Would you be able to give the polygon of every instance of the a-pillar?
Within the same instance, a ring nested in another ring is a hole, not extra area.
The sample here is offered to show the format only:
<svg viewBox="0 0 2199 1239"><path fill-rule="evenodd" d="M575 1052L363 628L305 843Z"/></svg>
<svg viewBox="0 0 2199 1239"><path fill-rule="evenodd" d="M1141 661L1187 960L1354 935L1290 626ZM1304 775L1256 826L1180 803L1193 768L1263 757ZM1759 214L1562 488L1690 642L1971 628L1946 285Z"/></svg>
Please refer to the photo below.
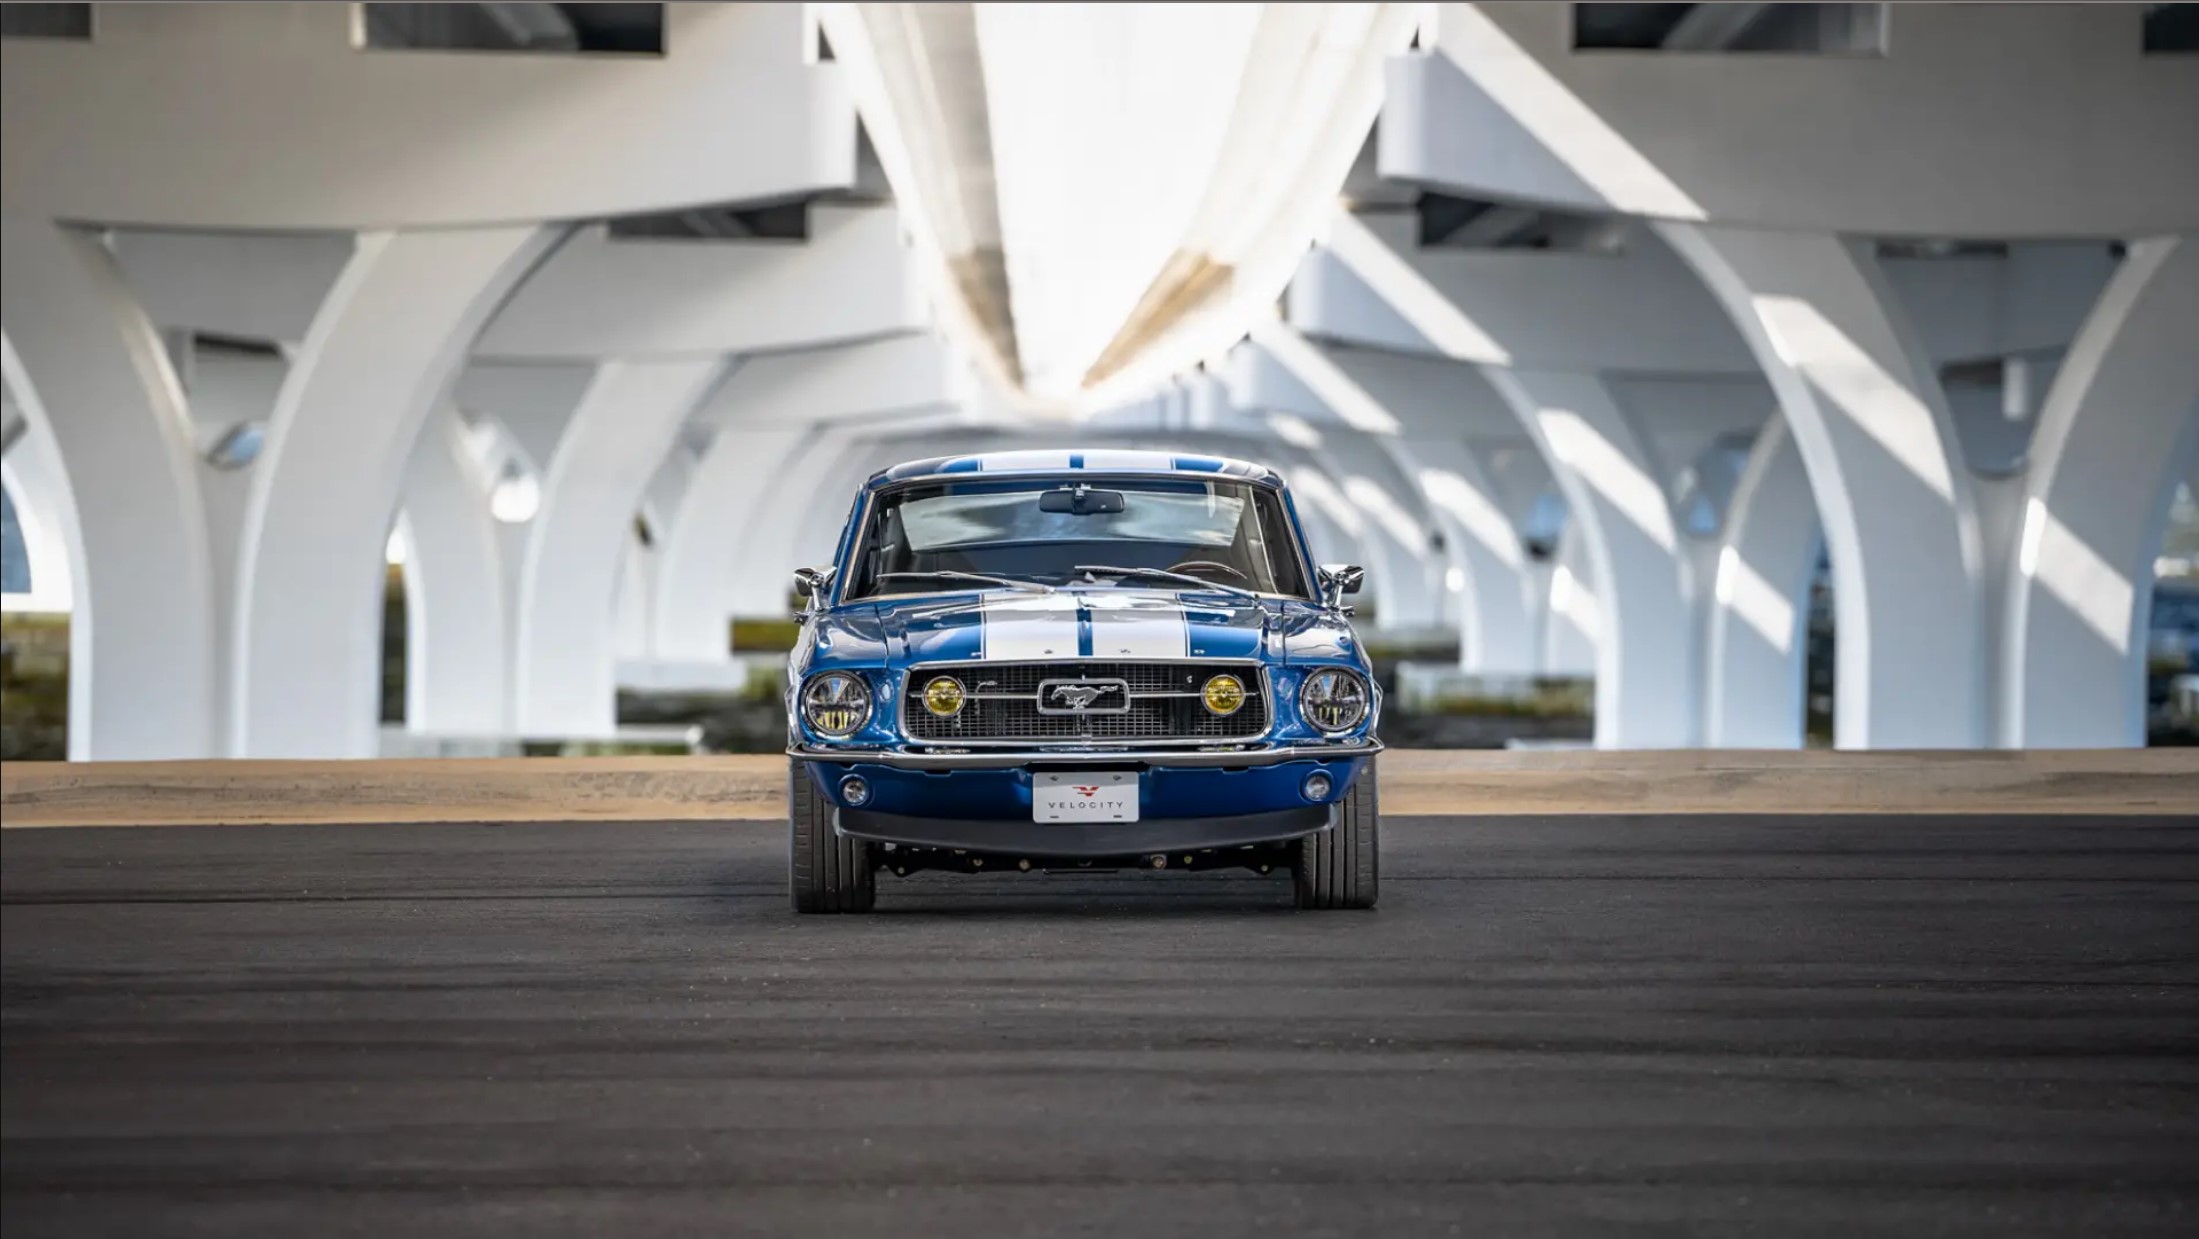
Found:
<svg viewBox="0 0 2199 1239"><path fill-rule="evenodd" d="M1877 265L1855 242L1827 235L1665 223L1656 225L1722 302L1769 379L1805 464L1830 554L1839 649L1835 686L1835 744L1842 748L1975 747L1987 741L1983 555L1971 482L1937 377Z"/></svg>
<svg viewBox="0 0 2199 1239"><path fill-rule="evenodd" d="M511 631L499 528L490 508L491 483L478 465L465 422L454 407L447 405L435 412L420 436L407 471L399 529L405 545L406 657L406 726L409 731L439 735L509 735Z"/></svg>
<svg viewBox="0 0 2199 1239"><path fill-rule="evenodd" d="M544 478L541 507L531 528L521 569L517 627L516 722L523 734L550 736L609 736L616 728L616 653L613 606L636 513L686 418L725 373L723 359L708 357L681 360L604 362L569 422Z"/></svg>
<svg viewBox="0 0 2199 1239"><path fill-rule="evenodd" d="M1688 558L1650 452L1606 383L1595 376L1491 367L1487 376L1533 435L1556 476L1590 565L1600 630L1597 639L1595 743L1601 748L1679 747L1697 742L1697 659ZM1557 594L1580 583L1553 582L1553 622L1564 612Z"/></svg>
<svg viewBox="0 0 2199 1239"><path fill-rule="evenodd" d="M240 548L239 607L234 635L232 752L253 757L364 757L377 752L383 553L412 451L429 416L443 405L470 346L504 297L563 236L557 227L527 226L445 231L365 234L321 308L283 384L255 475Z"/></svg>
<svg viewBox="0 0 2199 1239"><path fill-rule="evenodd" d="M1705 641L1705 742L1712 747L1797 748L1804 740L1807 599L1822 539L1799 448L1782 420L1774 417L1761 430L1735 487L1720 531Z"/></svg>
<svg viewBox="0 0 2199 1239"><path fill-rule="evenodd" d="M127 290L111 256L93 234L44 221L10 215L0 219L0 337L6 384L31 428L52 444L65 477L66 505L50 515L65 531L73 589L68 750L71 759L142 759L217 756L215 642L217 608L190 426L180 385L158 333Z"/></svg>
<svg viewBox="0 0 2199 1239"><path fill-rule="evenodd" d="M2152 238L2132 244L2065 359L2040 414L2028 468L2016 569L2009 577L2003 642L2002 743L2020 747L2144 746L2146 739L2146 645L2155 558L2161 545L2167 511L2199 436L2199 237Z"/></svg>

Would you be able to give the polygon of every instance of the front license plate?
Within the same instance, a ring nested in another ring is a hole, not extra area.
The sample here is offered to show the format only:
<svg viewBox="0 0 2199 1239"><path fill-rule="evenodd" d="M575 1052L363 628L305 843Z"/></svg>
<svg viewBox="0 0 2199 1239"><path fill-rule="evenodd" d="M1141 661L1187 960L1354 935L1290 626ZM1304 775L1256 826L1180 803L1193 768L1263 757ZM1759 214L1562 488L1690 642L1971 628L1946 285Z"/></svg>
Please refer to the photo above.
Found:
<svg viewBox="0 0 2199 1239"><path fill-rule="evenodd" d="M1094 771L1070 773L1041 772L1033 775L1033 817L1037 822L1133 822L1139 819L1139 778L1134 771Z"/></svg>

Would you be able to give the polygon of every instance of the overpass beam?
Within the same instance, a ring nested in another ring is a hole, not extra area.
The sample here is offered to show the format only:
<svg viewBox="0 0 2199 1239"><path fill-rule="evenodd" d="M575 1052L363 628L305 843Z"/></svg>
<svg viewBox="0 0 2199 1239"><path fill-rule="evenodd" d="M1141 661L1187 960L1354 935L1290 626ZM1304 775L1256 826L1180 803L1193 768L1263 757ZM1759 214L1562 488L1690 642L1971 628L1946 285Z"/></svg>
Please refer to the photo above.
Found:
<svg viewBox="0 0 2199 1239"><path fill-rule="evenodd" d="M406 658L406 730L429 734L502 737L510 733L511 628L501 532L490 508L491 484L477 466L464 421L455 408L447 405L432 414L416 445L407 470L400 529L405 548Z"/></svg>
<svg viewBox="0 0 2199 1239"><path fill-rule="evenodd" d="M322 306L281 387L254 478L243 527L232 659L231 753L249 757L364 757L378 751L383 551L420 430L445 402L474 338L507 294L564 235L558 226L529 225L456 231L365 234Z"/></svg>
<svg viewBox="0 0 2199 1239"><path fill-rule="evenodd" d="M1806 648L1809 591L1822 538L1801 454L1783 420L1772 418L1760 431L1727 508L1712 576L1704 654L1704 740L1714 748L1799 748L1804 739Z"/></svg>
<svg viewBox="0 0 2199 1239"><path fill-rule="evenodd" d="M0 220L0 347L8 388L31 430L52 446L61 469L60 501L41 514L62 527L73 591L68 749L71 759L138 759L215 756L219 753L216 655L219 609L196 456L183 391L158 332L131 296L111 256L94 234L41 219L9 215Z"/></svg>
<svg viewBox="0 0 2199 1239"><path fill-rule="evenodd" d="M1943 392L1914 332L1872 257L1851 242L1825 234L1777 233L1708 225L1661 223L1660 232L1697 269L1758 358L1805 463L1830 552L1840 648L1836 674L1835 743L1842 748L1975 747L1987 741L1984 554L1973 489Z"/></svg>
<svg viewBox="0 0 2199 1239"><path fill-rule="evenodd" d="M523 734L607 737L615 732L617 641L614 603L630 553L634 520L685 419L723 376L725 363L715 355L675 360L612 361L601 364L566 428L544 477L542 504L531 526L521 564L516 635L515 722Z"/></svg>
<svg viewBox="0 0 2199 1239"><path fill-rule="evenodd" d="M2133 244L2077 337L2042 407L2024 485L2023 513L2015 564L2009 573L2001 650L2000 740L2014 747L2144 746L2146 739L2146 644L2155 558L2161 545L2168 507L2199 442L2199 236L2156 237Z"/></svg>
<svg viewBox="0 0 2199 1239"><path fill-rule="evenodd" d="M1689 560L1650 451L1607 384L1596 376L1492 367L1487 375L1535 438L1558 480L1589 565L1600 629L1596 646L1596 745L1601 748L1681 747L1697 742L1695 669L1697 660ZM1570 569L1553 584L1552 615L1564 614L1575 602L1557 594L1579 587Z"/></svg>

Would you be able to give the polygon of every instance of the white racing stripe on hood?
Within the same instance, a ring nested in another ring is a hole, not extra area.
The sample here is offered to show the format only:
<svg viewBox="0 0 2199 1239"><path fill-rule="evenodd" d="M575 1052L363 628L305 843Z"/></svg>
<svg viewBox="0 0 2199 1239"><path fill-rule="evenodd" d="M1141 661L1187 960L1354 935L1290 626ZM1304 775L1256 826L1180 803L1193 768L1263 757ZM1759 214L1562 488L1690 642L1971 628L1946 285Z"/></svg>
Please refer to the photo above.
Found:
<svg viewBox="0 0 2199 1239"><path fill-rule="evenodd" d="M1181 604L1171 597L1149 594L1113 595L1097 592L1084 595L1085 604L1091 611L1093 658L1184 658L1189 656L1190 625Z"/></svg>
<svg viewBox="0 0 2199 1239"><path fill-rule="evenodd" d="M1064 593L1043 594L1005 593L985 595L982 602L980 637L983 661L1010 661L1078 657L1079 646L1076 596Z"/></svg>

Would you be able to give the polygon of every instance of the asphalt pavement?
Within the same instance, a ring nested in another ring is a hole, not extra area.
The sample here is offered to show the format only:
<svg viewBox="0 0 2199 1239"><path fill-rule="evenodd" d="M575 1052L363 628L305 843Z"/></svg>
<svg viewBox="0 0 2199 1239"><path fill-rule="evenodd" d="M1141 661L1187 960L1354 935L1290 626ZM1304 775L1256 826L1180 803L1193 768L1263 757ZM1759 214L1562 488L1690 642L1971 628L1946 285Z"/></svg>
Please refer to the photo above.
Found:
<svg viewBox="0 0 2199 1239"><path fill-rule="evenodd" d="M2138 820L1796 818L1398 818L1386 822L1382 908L1370 913L1294 913L1283 879L1208 873L885 877L871 917L796 918L785 907L783 828L765 823L446 825L11 830L0 836L0 1227L10 1239L47 1235L831 1234L836 1235L2187 1235L2199 1232L2199 822Z"/></svg>

